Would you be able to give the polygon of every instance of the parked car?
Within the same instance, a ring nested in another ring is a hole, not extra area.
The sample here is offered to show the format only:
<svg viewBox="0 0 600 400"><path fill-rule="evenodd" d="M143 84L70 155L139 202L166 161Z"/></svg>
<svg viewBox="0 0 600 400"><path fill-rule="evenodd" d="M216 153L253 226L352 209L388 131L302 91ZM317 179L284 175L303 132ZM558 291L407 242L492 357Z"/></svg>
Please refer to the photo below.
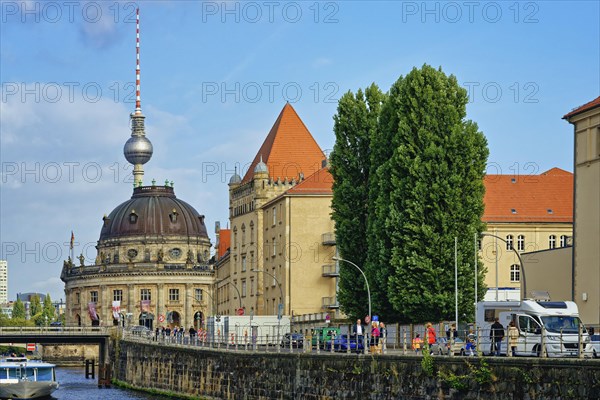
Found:
<svg viewBox="0 0 600 400"><path fill-rule="evenodd" d="M332 340L328 340L325 344L325 350L330 351L333 345L333 351L347 352L349 347L351 352L362 353L364 350L364 339L362 335L358 335L358 342L356 335L341 334L337 336Z"/></svg>
<svg viewBox="0 0 600 400"><path fill-rule="evenodd" d="M438 337L436 344L434 344L432 349L434 354L443 355L450 355L450 344L449 340L445 337ZM463 339L457 337L454 339L454 343L452 344L452 348L454 355L466 355L466 344Z"/></svg>
<svg viewBox="0 0 600 400"><path fill-rule="evenodd" d="M595 334L590 336L590 343L592 350L592 358L596 358L600 357L600 334Z"/></svg>
<svg viewBox="0 0 600 400"><path fill-rule="evenodd" d="M324 348L326 342L330 340L335 337L339 336L341 333L340 329L335 327L324 327L322 328L316 328L312 330L312 337L311 344L313 348L316 348L318 342L320 348Z"/></svg>
<svg viewBox="0 0 600 400"><path fill-rule="evenodd" d="M281 347L290 347L290 343L292 347L297 348L303 347L304 342L304 338L303 334L299 333L286 333L283 337L281 343Z"/></svg>

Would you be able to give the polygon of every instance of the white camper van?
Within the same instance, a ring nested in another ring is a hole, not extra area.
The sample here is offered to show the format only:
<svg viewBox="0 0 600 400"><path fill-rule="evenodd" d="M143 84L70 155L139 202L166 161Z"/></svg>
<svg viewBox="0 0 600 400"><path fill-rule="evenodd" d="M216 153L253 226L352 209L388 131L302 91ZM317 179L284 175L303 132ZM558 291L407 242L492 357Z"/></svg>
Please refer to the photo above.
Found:
<svg viewBox="0 0 600 400"><path fill-rule="evenodd" d="M589 336L579 317L577 305L570 301L546 301L525 300L521 301L486 301L477 303L477 327L479 331L478 350L484 354L491 354L492 348L490 329L497 317L505 330L505 336L501 346L500 353L506 356L508 347L507 332L509 323L513 320L519 332L519 336L516 348L516 355L525 356L541 356L544 344L547 357L575 357L579 355L580 341L585 355L592 354Z"/></svg>

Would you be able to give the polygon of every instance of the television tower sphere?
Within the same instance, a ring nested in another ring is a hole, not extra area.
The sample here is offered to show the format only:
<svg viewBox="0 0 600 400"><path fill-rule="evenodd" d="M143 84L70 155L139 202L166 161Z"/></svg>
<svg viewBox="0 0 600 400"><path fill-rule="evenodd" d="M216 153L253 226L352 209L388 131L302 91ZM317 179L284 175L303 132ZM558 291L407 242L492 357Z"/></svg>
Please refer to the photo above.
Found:
<svg viewBox="0 0 600 400"><path fill-rule="evenodd" d="M137 135L129 138L124 146L124 155L128 162L132 164L144 164L148 162L152 156L153 152L153 148L152 144L149 139L144 136L137 136Z"/></svg>

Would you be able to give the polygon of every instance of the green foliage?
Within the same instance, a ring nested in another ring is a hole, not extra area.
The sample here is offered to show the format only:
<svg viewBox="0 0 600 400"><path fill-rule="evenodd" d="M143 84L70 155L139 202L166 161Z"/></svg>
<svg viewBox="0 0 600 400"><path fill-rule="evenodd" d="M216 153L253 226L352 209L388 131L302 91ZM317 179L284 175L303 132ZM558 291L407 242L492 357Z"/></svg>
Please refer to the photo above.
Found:
<svg viewBox="0 0 600 400"><path fill-rule="evenodd" d="M459 314L473 315L473 248L474 234L482 231L484 226L481 220L484 208L483 200L484 190L483 179L488 153L486 139L473 122L466 120L467 91L459 86L454 76L447 76L441 71L426 65L419 69L415 69L394 84L381 115L382 135L392 145L393 153L378 170L381 180L387 179L387 186L380 185L377 213L388 237L391 254L389 261L392 271L387 288L392 304L406 322L437 321L454 317L454 238L458 236L459 302ZM483 296L483 273L479 279Z"/></svg>
<svg viewBox="0 0 600 400"><path fill-rule="evenodd" d="M15 320L22 319L24 320L26 316L25 311L25 307L23 303L20 299L17 299L13 304L12 319Z"/></svg>
<svg viewBox="0 0 600 400"><path fill-rule="evenodd" d="M492 371L487 362L484 358L480 358L479 367L474 366L468 362L466 362L472 375L475 381L481 386L485 385L490 384L495 380L495 376L494 376Z"/></svg>
<svg viewBox="0 0 600 400"><path fill-rule="evenodd" d="M487 141L474 122L466 119L467 91L459 86L454 76L425 65L420 69L414 68L407 76L398 78L386 96L374 85L356 94L346 93L340 100L334 126L336 141L331 157L331 171L334 178L332 212L336 226L337 244L341 257L363 266L371 287L373 311L384 319L408 322L440 321L454 317L454 238L458 237L459 315L473 315L474 237L485 229L482 222L484 189L483 180L488 156ZM338 297L342 310L350 316L359 317L366 313L366 289L359 273L350 266L341 264ZM479 261L479 298L483 297L486 289L482 281L486 272Z"/></svg>
<svg viewBox="0 0 600 400"><path fill-rule="evenodd" d="M340 256L356 264L364 270L367 252L367 224L369 212L368 190L370 178L370 138L377 129L377 121L385 96L376 85L372 85L364 91L360 90L355 95L351 92L344 94L339 101L337 113L334 117L334 129L336 140L330 159L330 170L334 180L333 186L332 217L335 223L337 246ZM368 306L366 286L361 273L352 265L342 262L340 266L341 280L337 296L343 311L350 316L357 318L367 314Z"/></svg>
<svg viewBox="0 0 600 400"><path fill-rule="evenodd" d="M438 377L452 388L459 391L466 391L469 387L469 375L457 375L452 372L446 373L441 371L438 373Z"/></svg>
<svg viewBox="0 0 600 400"><path fill-rule="evenodd" d="M422 352L423 356L421 362L422 369L425 374L431 378L434 374L434 358L430 353L429 347L427 343L425 343Z"/></svg>
<svg viewBox="0 0 600 400"><path fill-rule="evenodd" d="M40 297L37 295L35 295L31 297L30 302L30 314L32 317L36 316L42 312L42 306L40 301Z"/></svg>
<svg viewBox="0 0 600 400"><path fill-rule="evenodd" d="M50 322L54 321L55 317L55 308L52 302L51 298L49 294L46 294L43 304L43 308L42 313L44 317L47 317L47 321Z"/></svg>

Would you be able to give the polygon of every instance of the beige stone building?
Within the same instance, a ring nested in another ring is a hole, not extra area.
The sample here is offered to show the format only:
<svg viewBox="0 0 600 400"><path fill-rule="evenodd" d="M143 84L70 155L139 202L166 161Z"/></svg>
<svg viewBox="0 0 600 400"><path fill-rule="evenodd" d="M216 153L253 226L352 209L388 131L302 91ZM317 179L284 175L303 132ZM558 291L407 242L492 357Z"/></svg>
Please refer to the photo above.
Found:
<svg viewBox="0 0 600 400"><path fill-rule="evenodd" d="M338 309L336 298L337 276L336 268L331 259L335 253L335 241L331 217L332 178L324 164L326 157L291 105L286 104L243 178L234 174L229 183L230 203L230 251L215 264L217 280L216 284L218 312L222 314L233 314L241 307L246 314L265 315L281 314L292 316L334 312Z"/></svg>
<svg viewBox="0 0 600 400"><path fill-rule="evenodd" d="M484 180L486 191L484 200L485 208L483 221L488 225L480 244L480 256L487 271L485 280L488 290L485 300L493 300L518 299L531 296L530 290L525 287L523 291L522 284L526 282L528 270L538 263L535 257L530 256L528 260L521 265L521 254L571 246L572 232L573 174L558 168L553 168L538 175L487 175ZM565 265L564 269L569 269L569 265Z"/></svg>
<svg viewBox="0 0 600 400"><path fill-rule="evenodd" d="M575 187L573 271L574 278L571 290L573 298L578 305L582 319L588 325L600 326L600 96L592 101L566 114L563 118L574 125L574 143Z"/></svg>

